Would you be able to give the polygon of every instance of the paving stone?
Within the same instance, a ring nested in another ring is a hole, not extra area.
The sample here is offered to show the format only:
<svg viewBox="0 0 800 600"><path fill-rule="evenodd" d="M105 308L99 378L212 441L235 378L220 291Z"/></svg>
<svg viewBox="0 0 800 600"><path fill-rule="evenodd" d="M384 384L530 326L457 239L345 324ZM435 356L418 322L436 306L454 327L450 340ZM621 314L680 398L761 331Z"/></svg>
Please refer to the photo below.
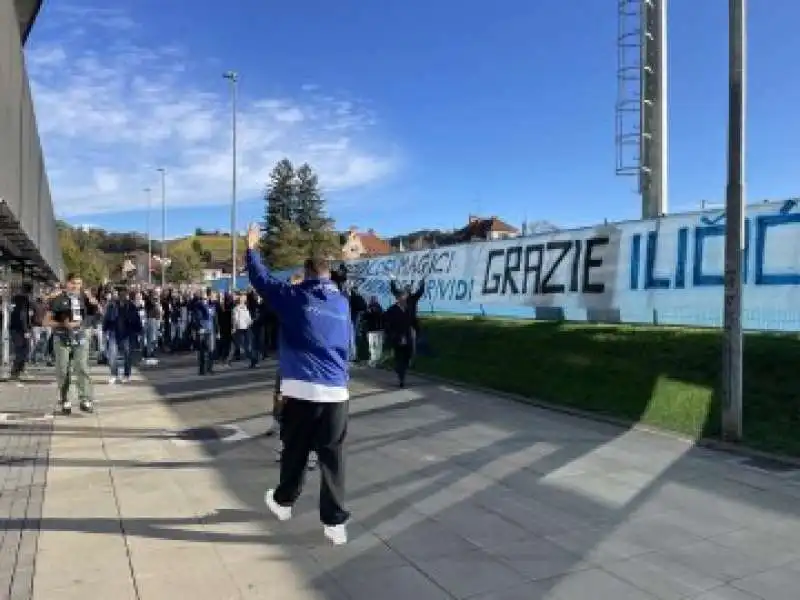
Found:
<svg viewBox="0 0 800 600"><path fill-rule="evenodd" d="M408 565L366 573L359 573L355 571L343 570L333 575L350 600L374 600L378 598L382 600L452 600L453 596L432 581L413 566Z"/></svg>
<svg viewBox="0 0 800 600"><path fill-rule="evenodd" d="M1 526L3 530L0 545L0 597L6 597L12 600L30 600L32 592L35 560L48 458L52 432L52 419L25 420L28 415L41 416L52 411L55 405L53 390L40 385L27 385L20 387L10 383L0 383L0 413L17 413L17 419L0 422L0 429L2 433L2 459L0 463L0 515L4 516Z"/></svg>
<svg viewBox="0 0 800 600"><path fill-rule="evenodd" d="M417 562L417 567L431 578L436 583L455 597L461 599L478 594L505 589L524 582L526 578L515 571L501 560L481 550L475 550L457 555L423 559Z"/></svg>
<svg viewBox="0 0 800 600"><path fill-rule="evenodd" d="M784 566L754 574L730 582L731 586L765 600L796 600L800 589L800 563L788 566Z"/></svg>
<svg viewBox="0 0 800 600"><path fill-rule="evenodd" d="M661 553L655 552L646 554L624 561L604 565L604 569L616 576L650 593L661 600L683 600L713 589L723 585L724 581L704 574L690 567L675 561Z"/></svg>
<svg viewBox="0 0 800 600"><path fill-rule="evenodd" d="M454 600L743 600L797 598L798 512L790 481L769 473L738 477L730 458L706 450L694 451L686 442L559 415L464 389L455 394L436 384L414 382L408 391L391 389L391 376L359 369L354 374L348 476L354 514L349 545L339 549L327 545L321 533L316 508L319 472L312 474L290 523L274 522L263 507L263 490L277 480L277 466L272 457L274 441L262 438L181 446L171 442L171 431L245 423L256 433L265 426L273 373L272 365L252 371L236 367L204 380L196 376L193 356L166 358L158 368L138 373L132 386L97 386L98 412L94 416L43 422L4 422L0 444L0 515L6 517L0 539L0 599L13 592L12 599L93 598L152 600L186 595L196 600L277 597L286 600ZM35 408L34 391L42 397L40 411L50 410L54 388L30 386L0 397L16 396L9 406Z"/></svg>
<svg viewBox="0 0 800 600"><path fill-rule="evenodd" d="M686 600L765 600L765 599L743 591L729 585L723 585Z"/></svg>
<svg viewBox="0 0 800 600"><path fill-rule="evenodd" d="M444 524L433 519L422 516L416 520L409 523L402 530L382 535L388 545L407 558L414 560L423 560L443 556L462 554L477 549L475 545ZM379 530L378 535L382 536Z"/></svg>
<svg viewBox="0 0 800 600"><path fill-rule="evenodd" d="M500 560L528 580L541 580L555 577L574 571L590 568L594 566L583 559L580 555L567 551L551 541L537 536L529 536L526 540L492 548L488 552Z"/></svg>
<svg viewBox="0 0 800 600"><path fill-rule="evenodd" d="M540 597L550 600L589 600L610 599L617 600L655 600L655 596L620 579L601 569L592 569L575 573L549 582L548 595Z"/></svg>

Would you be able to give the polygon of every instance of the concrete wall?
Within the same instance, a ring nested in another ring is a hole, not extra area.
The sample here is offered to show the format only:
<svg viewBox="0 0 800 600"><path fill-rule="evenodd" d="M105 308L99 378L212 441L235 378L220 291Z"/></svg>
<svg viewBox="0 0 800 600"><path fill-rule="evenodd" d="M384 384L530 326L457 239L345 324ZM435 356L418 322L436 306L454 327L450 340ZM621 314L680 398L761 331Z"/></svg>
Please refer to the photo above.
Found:
<svg viewBox="0 0 800 600"><path fill-rule="evenodd" d="M58 244L52 200L40 143L30 88L22 52L19 25L13 2L1 1L0 6L0 198L19 225L17 233L8 229L0 230L0 236L11 238L21 232L23 243L16 246L26 248L23 257L37 263L57 276L63 276L62 255Z"/></svg>
<svg viewBox="0 0 800 600"><path fill-rule="evenodd" d="M500 241L481 242L348 262L350 279L366 297L375 295L386 305L392 300L388 283L393 274L401 284L415 284L427 276L425 293L419 305L422 312L476 314L548 320L637 323L720 327L723 315L724 211L704 212L674 215L659 219L605 224L593 227ZM748 206L745 238L743 323L747 329L800 332L800 202L791 200L785 202ZM237 287L244 290L248 279L240 277ZM228 282L215 282L214 287L225 289ZM285 279L291 271L275 273Z"/></svg>

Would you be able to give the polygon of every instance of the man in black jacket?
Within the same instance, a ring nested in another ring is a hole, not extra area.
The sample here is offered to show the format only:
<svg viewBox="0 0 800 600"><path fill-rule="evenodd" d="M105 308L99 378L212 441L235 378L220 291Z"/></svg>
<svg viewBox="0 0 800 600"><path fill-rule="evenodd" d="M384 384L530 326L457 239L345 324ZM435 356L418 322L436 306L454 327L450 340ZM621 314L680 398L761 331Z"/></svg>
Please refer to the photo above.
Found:
<svg viewBox="0 0 800 600"><path fill-rule="evenodd" d="M396 302L384 313L383 320L386 341L393 350L395 367L395 371L398 377L398 383L400 387L405 387L406 374L409 366L413 351L414 323L414 317L410 309L408 301L408 293L400 289L396 295Z"/></svg>
<svg viewBox="0 0 800 600"><path fill-rule="evenodd" d="M359 349L363 347L363 341L365 337L362 325L362 320L367 308L367 304L365 298L361 295L356 286L352 286L349 295L351 317L354 333L351 351L352 355L352 359L357 361L359 358Z"/></svg>
<svg viewBox="0 0 800 600"><path fill-rule="evenodd" d="M160 291L157 289L148 291L144 298L144 303L146 320L143 324L145 341L145 363L149 366L155 366L158 362L156 356L158 345L162 314L162 307L160 297Z"/></svg>
<svg viewBox="0 0 800 600"><path fill-rule="evenodd" d="M15 295L12 301L12 308L9 318L9 330L14 357L10 375L12 379L19 379L24 372L30 353L33 308L32 301L32 288L30 284L24 284L21 293Z"/></svg>
<svg viewBox="0 0 800 600"><path fill-rule="evenodd" d="M39 363L41 359L48 355L47 348L49 337L47 330L44 326L44 322L47 312L47 306L42 297L37 297L33 302L31 323L32 325L31 362L35 365Z"/></svg>
<svg viewBox="0 0 800 600"><path fill-rule="evenodd" d="M411 337L409 362L413 359L417 350L417 343L420 333L420 324L418 316L418 303L424 294L427 274L420 281L416 291L412 293L412 286L408 285L402 290L398 287L393 275L390 284L390 288L393 295L397 298L401 296L405 297L404 306L408 313L412 328Z"/></svg>
<svg viewBox="0 0 800 600"><path fill-rule="evenodd" d="M336 284L340 291L344 291L344 289L348 279L348 273L346 265L343 261L339 266L337 270L331 272L331 280Z"/></svg>

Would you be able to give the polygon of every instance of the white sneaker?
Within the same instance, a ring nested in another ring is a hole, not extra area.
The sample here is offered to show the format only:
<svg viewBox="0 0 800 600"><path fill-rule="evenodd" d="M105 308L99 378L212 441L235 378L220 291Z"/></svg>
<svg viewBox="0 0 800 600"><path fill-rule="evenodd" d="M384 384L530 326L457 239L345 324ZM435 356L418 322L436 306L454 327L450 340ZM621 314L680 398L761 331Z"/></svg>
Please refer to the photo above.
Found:
<svg viewBox="0 0 800 600"><path fill-rule="evenodd" d="M121 380L122 382L123 383L130 383L131 381L131 377L125 377Z"/></svg>
<svg viewBox="0 0 800 600"><path fill-rule="evenodd" d="M115 385L118 381L118 379L117 378L112 376L112 377L109 378L108 383L110 385Z"/></svg>
<svg viewBox="0 0 800 600"><path fill-rule="evenodd" d="M324 536L334 545L342 545L346 544L348 540L346 524L339 524L341 525L332 526L324 525Z"/></svg>
<svg viewBox="0 0 800 600"><path fill-rule="evenodd" d="M267 507L274 516L280 521L286 521L292 518L292 508L279 505L274 498L274 494L275 490L271 489L265 493L264 500Z"/></svg>

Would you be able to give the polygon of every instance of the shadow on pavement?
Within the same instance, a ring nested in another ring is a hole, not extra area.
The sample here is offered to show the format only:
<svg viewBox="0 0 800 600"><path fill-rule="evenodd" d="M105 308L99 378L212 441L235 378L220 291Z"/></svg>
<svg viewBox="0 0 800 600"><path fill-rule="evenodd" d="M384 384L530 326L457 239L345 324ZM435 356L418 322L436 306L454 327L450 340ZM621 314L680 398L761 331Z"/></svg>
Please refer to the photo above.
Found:
<svg viewBox="0 0 800 600"><path fill-rule="evenodd" d="M312 472L292 522L275 524L263 505L263 490L278 481L272 439L257 437L232 443L216 440L203 445L209 461L138 462L55 459L50 467L93 466L147 469L213 468L246 509L221 509L197 519L132 518L124 521L126 535L223 544L260 543L282 547L295 569L309 569L305 576L320 598L341 600L470 598L476 600L530 600L698 598L712 589L723 592L733 584L748 590L760 574L800 560L800 527L797 504L800 493L794 479L746 469L726 455L697 448L677 439L561 415L463 389L416 380L410 389L397 390L386 373L358 370L354 374L348 459L348 492L354 517L348 546L327 548L316 515L318 475ZM270 406L273 368L227 370L202 380L194 375L194 363L187 357L170 357L156 369L142 371L148 385L187 427L230 423L237 414L256 418ZM119 531L118 519L42 519L41 529L110 533ZM101 429L105 436L161 438L165 432L132 427ZM232 526L239 523L263 523L264 533L240 533ZM82 426L58 427L57 435L94 435ZM113 396L99 410L116 410ZM245 391L235 391L244 382L253 385Z"/></svg>

